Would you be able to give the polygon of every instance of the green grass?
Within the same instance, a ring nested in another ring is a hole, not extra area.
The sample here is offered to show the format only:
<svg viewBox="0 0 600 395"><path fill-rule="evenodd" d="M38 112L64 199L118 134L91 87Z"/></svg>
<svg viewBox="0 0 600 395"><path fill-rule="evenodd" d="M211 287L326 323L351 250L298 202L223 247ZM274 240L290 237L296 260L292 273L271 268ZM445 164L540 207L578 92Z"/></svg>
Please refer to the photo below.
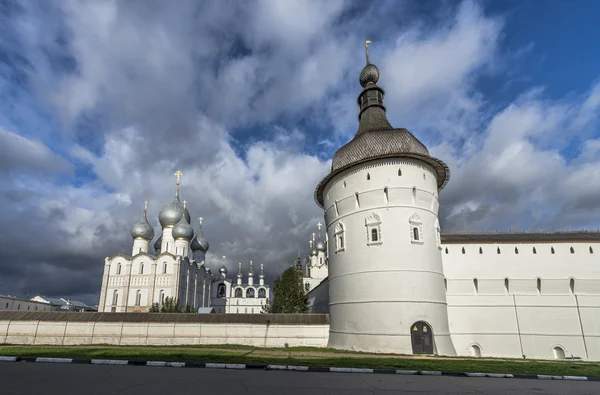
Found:
<svg viewBox="0 0 600 395"><path fill-rule="evenodd" d="M276 355L252 354L253 349L259 352L265 349L257 349L250 347L230 346L205 346L223 349L231 349L231 351L211 350L200 347L171 349L167 348L114 347L79 347L75 348L55 347L0 346L0 355L7 356L34 357L56 357L86 359L110 359L194 362L262 364L296 365L330 367L349 367L383 369L430 370L453 372L472 372L561 375L590 376L600 376L600 364L591 362L524 360L511 359L437 358L433 357L419 358L404 358L356 356L350 358L343 356L330 356ZM306 347L292 349L270 349L280 351L313 351L330 352L331 350L317 349Z"/></svg>

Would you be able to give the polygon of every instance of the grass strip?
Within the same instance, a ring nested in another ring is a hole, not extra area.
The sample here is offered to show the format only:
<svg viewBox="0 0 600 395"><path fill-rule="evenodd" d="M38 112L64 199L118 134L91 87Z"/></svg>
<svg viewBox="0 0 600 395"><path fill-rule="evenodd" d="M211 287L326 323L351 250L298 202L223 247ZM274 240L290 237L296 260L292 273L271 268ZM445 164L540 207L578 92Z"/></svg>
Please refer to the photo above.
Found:
<svg viewBox="0 0 600 395"><path fill-rule="evenodd" d="M485 359L477 358L463 359L413 358L388 358L358 357L348 358L343 356L263 355L250 353L255 348L249 348L245 353L240 351L238 347L229 351L204 350L200 348L180 349L156 349L125 347L119 348L89 347L66 348L50 347L6 347L0 346L0 355L7 356L72 358L77 359L102 359L147 360L173 362L196 362L213 363L294 365L326 367L351 367L360 368L418 370L454 372L473 372L583 376L600 376L600 363L590 362L503 359Z"/></svg>

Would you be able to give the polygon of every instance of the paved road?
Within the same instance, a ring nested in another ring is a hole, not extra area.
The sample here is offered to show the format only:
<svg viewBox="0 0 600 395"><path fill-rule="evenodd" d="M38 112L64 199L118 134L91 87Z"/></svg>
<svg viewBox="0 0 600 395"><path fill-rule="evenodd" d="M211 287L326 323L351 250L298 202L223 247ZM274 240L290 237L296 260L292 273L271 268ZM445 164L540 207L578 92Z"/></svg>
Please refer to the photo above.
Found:
<svg viewBox="0 0 600 395"><path fill-rule="evenodd" d="M149 395L216 394L220 395L237 394L275 395L318 394L354 395L375 394L453 394L457 395L486 394L600 394L600 382L553 381L541 380L449 377L385 375L378 374L291 372L276 371L200 369L190 368L159 368L140 366L82 365L68 364L0 362L0 395L59 394L108 395L114 394L123 395L138 394Z"/></svg>

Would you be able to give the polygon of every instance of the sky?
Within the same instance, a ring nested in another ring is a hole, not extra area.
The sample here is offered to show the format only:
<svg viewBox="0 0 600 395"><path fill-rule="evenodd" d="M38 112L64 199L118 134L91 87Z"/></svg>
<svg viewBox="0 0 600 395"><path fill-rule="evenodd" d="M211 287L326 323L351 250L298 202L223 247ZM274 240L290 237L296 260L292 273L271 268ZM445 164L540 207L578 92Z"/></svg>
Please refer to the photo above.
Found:
<svg viewBox="0 0 600 395"><path fill-rule="evenodd" d="M204 217L204 233L210 244L206 262L215 271L225 254L229 271L235 271L238 262L264 264L268 282L308 250L308 239L324 215L313 199L314 186L330 171L333 153L352 138L357 129L359 74L365 63L363 42L370 38L370 60L379 67L391 125L408 129L452 169L450 182L440 195L442 232L594 229L600 228L600 53L597 48L599 3L594 1L419 1L383 0L372 2L344 0L166 1L34 1L0 0L0 229L0 294L60 296L97 304L105 256L132 251L131 227L141 216L147 199L149 219L159 237L158 211L175 196L175 170L182 169L181 191L193 218Z"/></svg>

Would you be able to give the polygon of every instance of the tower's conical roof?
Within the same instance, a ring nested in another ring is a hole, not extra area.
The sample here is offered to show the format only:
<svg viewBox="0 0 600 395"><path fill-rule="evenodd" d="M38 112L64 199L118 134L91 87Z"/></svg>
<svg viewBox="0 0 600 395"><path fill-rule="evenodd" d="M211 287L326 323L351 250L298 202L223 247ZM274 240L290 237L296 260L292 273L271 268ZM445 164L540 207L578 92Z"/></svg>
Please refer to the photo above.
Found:
<svg viewBox="0 0 600 395"><path fill-rule="evenodd" d="M360 82L363 89L358 98L358 104L360 109L358 129L353 139L338 150L333 157L331 172L318 185L315 191L315 199L319 205L323 207L323 191L328 182L336 175L349 167L375 159L395 157L405 157L419 159L429 164L434 168L437 178L438 189L442 189L448 183L450 171L447 165L442 161L431 156L427 148L413 135L405 128L393 128L386 116L386 109L383 103L384 90L377 85L379 78L379 71L377 67L369 62L367 51L367 64L363 69L360 75Z"/></svg>

